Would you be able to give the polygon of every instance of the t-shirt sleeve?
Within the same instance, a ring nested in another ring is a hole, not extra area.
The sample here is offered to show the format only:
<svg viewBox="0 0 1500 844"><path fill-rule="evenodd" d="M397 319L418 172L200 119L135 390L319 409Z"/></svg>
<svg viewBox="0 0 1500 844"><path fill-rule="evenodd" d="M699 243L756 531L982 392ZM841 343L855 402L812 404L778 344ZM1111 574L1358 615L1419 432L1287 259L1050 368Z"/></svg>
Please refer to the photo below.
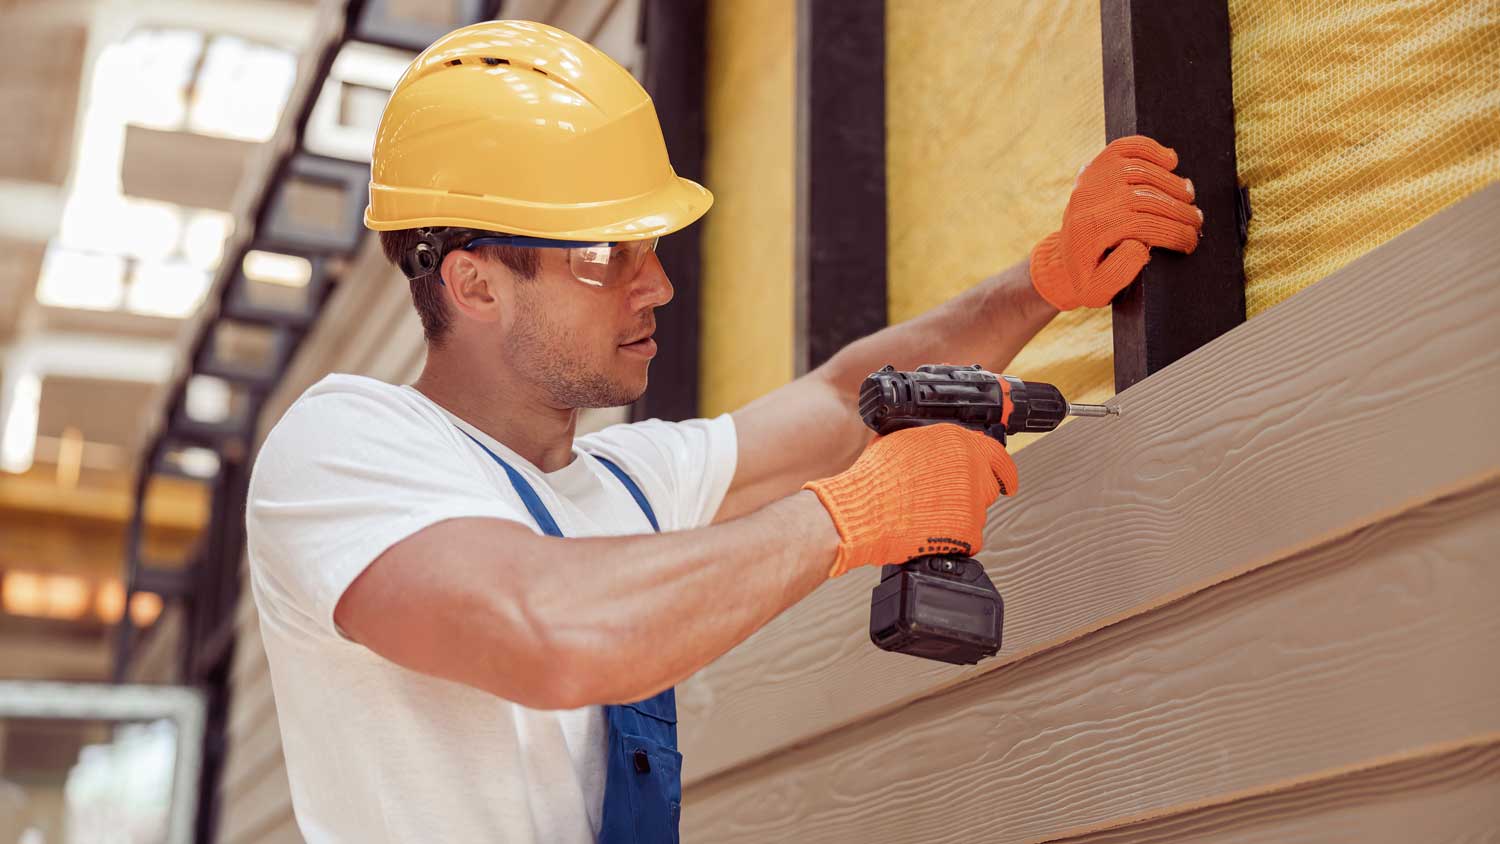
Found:
<svg viewBox="0 0 1500 844"><path fill-rule="evenodd" d="M700 527L711 523L732 482L737 466L737 437L732 417L727 413L712 419L696 419L674 422L653 419L611 426L578 439L577 444L583 451L608 457L635 478L658 515L663 530L680 530Z"/></svg>
<svg viewBox="0 0 1500 844"><path fill-rule="evenodd" d="M283 417L265 440L253 469L247 504L247 541L252 569L263 593L262 612L277 615L284 622L337 635L332 612L343 593L365 568L392 545L437 522L457 517L490 517L512 519L533 528L524 515L499 495L455 440L462 435L443 419L402 401L356 392L332 392L302 397Z"/></svg>

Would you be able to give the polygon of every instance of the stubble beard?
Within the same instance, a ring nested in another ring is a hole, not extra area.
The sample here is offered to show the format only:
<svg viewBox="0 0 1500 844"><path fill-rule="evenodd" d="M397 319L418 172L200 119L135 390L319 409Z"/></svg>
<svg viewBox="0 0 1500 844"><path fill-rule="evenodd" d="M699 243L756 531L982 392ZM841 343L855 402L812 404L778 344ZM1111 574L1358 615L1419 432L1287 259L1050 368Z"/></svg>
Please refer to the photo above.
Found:
<svg viewBox="0 0 1500 844"><path fill-rule="evenodd" d="M510 359L521 364L527 374L561 406L572 408L605 408L631 404L644 393L644 384L638 387L614 380L579 356L566 331L551 320L543 309L523 297L518 306L516 325L507 342L507 353Z"/></svg>

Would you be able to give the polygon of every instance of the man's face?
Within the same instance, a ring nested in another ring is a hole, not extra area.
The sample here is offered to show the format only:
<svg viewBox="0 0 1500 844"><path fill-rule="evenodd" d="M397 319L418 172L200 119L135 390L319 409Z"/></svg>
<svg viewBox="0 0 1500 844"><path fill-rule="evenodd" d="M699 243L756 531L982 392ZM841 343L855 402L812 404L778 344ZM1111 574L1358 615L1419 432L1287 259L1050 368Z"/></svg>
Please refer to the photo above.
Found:
<svg viewBox="0 0 1500 844"><path fill-rule="evenodd" d="M515 281L514 319L509 321L503 350L508 360L565 408L594 408L626 405L638 399L646 388L649 363L656 353L655 341L636 342L655 333L654 309L669 302L674 291L655 254L648 255L635 278L612 287L596 287L577 280L570 271L566 249L540 249L541 267L536 279Z"/></svg>

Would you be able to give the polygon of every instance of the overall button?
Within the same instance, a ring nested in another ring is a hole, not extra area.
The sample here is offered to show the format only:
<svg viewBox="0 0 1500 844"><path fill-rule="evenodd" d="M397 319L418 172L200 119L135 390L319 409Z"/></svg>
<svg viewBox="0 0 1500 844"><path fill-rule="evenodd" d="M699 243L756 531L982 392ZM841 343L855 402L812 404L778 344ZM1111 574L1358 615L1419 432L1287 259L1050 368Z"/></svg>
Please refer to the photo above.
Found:
<svg viewBox="0 0 1500 844"><path fill-rule="evenodd" d="M649 773L651 769L648 755L645 750L637 749L633 756L635 769L640 773Z"/></svg>

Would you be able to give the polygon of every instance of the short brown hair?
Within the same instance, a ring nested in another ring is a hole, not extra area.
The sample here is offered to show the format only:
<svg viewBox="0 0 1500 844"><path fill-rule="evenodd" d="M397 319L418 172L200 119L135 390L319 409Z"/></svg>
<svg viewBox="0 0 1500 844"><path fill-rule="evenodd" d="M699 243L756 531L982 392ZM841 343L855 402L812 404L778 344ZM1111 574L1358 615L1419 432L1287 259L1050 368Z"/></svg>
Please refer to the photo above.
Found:
<svg viewBox="0 0 1500 844"><path fill-rule="evenodd" d="M438 288L439 275L435 272L409 280L412 301L422 323L425 338L430 345L441 346L449 333L452 318L442 293ZM499 261L522 279L535 279L540 269L540 257L535 249L515 246L492 245L478 247L473 251L485 258ZM418 239L415 228L378 232L383 252L390 262L399 267L403 256L416 246ZM478 232L458 230L452 241L444 244L443 255L457 247L460 240L480 234Z"/></svg>

